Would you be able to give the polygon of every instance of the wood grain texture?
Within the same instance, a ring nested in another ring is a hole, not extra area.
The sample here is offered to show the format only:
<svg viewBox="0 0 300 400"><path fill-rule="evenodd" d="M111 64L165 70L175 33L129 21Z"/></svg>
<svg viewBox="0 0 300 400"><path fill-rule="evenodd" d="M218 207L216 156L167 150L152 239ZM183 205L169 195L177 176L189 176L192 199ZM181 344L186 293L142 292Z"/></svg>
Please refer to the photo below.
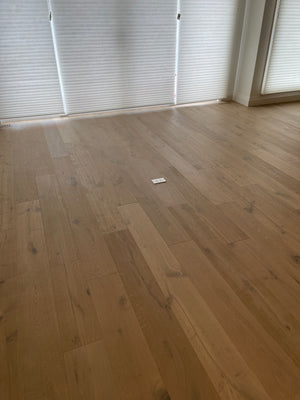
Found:
<svg viewBox="0 0 300 400"><path fill-rule="evenodd" d="M139 322L168 391L170 398L175 400L196 398L202 400L209 398L213 400L219 398L201 362L198 358L188 338L180 325L171 308L172 298L169 294L164 294L130 232L126 230L107 235L106 239L112 252L120 275Z"/></svg>
<svg viewBox="0 0 300 400"><path fill-rule="evenodd" d="M64 356L67 371L68 383L71 398L75 400L92 400L105 399L118 400L117 390L104 342L102 341L97 341L88 345L77 348L71 351L66 352Z"/></svg>
<svg viewBox="0 0 300 400"><path fill-rule="evenodd" d="M49 270L52 281L53 291L55 296L56 311L61 337L62 346L65 351L75 348L83 344L87 344L101 338L101 331L100 324L97 318L95 308L88 290L88 286L85 274L86 261L81 259L74 237L69 219L60 196L59 187L55 176L46 175L37 178L37 184L39 193L49 261Z"/></svg>
<svg viewBox="0 0 300 400"><path fill-rule="evenodd" d="M97 311L103 327L103 334L112 370L116 381L116 385L118 389L118 399L129 399L133 398L150 399L168 398L168 394L164 386L158 369L154 361L147 343L129 300L127 293L118 274L113 274L108 276L96 279L90 281L91 292L96 303Z"/></svg>
<svg viewBox="0 0 300 400"><path fill-rule="evenodd" d="M66 119L14 124L0 129L0 400L300 400L300 149L300 103L250 108L231 103L115 116ZM167 183L153 186L151 178L166 177Z"/></svg>

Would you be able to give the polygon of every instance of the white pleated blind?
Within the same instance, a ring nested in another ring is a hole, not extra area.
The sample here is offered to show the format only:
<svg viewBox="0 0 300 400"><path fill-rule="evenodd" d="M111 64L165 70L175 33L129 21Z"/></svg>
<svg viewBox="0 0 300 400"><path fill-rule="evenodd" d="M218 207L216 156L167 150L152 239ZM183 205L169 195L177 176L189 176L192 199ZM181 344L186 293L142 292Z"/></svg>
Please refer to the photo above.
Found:
<svg viewBox="0 0 300 400"><path fill-rule="evenodd" d="M240 28L243 19L244 5L244 0L181 0L181 14L179 40L178 75L177 102L182 103L196 102L200 101L218 99L229 97L232 93L234 75L238 54L241 32Z"/></svg>
<svg viewBox="0 0 300 400"><path fill-rule="evenodd" d="M177 7L176 0L63 0L51 0L51 7L59 60L64 91L64 95L67 113L77 113L172 103L174 94L174 83L176 36L176 13Z"/></svg>
<svg viewBox="0 0 300 400"><path fill-rule="evenodd" d="M262 92L264 94L276 93L294 91L300 90L300 0L281 0L278 4L278 15L274 22L273 35L273 40L270 49L269 57L265 74Z"/></svg>
<svg viewBox="0 0 300 400"><path fill-rule="evenodd" d="M19 117L25 117L63 113L63 108L61 95L48 15L47 0L0 0L0 119L11 119Z"/></svg>

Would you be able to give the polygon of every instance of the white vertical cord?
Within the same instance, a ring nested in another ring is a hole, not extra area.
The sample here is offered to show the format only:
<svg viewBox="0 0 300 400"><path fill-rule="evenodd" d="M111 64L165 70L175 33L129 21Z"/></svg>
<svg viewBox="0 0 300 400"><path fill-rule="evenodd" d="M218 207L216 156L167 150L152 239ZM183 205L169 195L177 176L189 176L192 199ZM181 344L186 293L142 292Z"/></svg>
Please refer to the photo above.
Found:
<svg viewBox="0 0 300 400"><path fill-rule="evenodd" d="M181 13L180 6L180 0L177 0L177 14L176 18L177 20L176 39L176 49L175 66L175 70L174 89L174 103L176 106L177 102L177 95L178 77L178 66L179 48L179 44L180 24L180 19L177 18L180 13Z"/></svg>
<svg viewBox="0 0 300 400"><path fill-rule="evenodd" d="M50 25L51 33L53 42L55 58L57 67L59 82L61 93L64 111L64 115L68 115L68 113L65 99L63 81L60 66L58 53L56 39L55 31L55 27L53 21L53 16L51 4L51 0L48 0L48 10L51 16Z"/></svg>

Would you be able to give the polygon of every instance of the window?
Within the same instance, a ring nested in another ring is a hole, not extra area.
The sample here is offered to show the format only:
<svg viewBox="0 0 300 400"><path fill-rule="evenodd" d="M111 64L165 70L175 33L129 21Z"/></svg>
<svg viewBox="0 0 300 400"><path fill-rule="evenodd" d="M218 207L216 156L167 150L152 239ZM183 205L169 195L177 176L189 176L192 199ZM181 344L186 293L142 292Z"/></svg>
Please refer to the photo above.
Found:
<svg viewBox="0 0 300 400"><path fill-rule="evenodd" d="M62 114L64 113L57 69L50 27L47 0L0 0L0 7L0 118L7 119L45 115Z"/></svg>
<svg viewBox="0 0 300 400"><path fill-rule="evenodd" d="M262 89L262 94L266 94L286 92L296 91L300 90L300 0L281 0L277 2L277 6L274 21L272 36Z"/></svg>

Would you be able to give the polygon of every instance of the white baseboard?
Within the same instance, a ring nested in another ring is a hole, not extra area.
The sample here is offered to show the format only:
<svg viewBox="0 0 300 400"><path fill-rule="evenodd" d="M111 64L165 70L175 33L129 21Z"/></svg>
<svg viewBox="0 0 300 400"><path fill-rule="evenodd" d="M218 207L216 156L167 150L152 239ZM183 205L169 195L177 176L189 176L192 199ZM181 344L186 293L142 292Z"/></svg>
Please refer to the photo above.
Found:
<svg viewBox="0 0 300 400"><path fill-rule="evenodd" d="M233 97L233 101L235 101L237 103L244 105L244 106L248 106L249 104L249 98L246 96L238 95L234 95Z"/></svg>

